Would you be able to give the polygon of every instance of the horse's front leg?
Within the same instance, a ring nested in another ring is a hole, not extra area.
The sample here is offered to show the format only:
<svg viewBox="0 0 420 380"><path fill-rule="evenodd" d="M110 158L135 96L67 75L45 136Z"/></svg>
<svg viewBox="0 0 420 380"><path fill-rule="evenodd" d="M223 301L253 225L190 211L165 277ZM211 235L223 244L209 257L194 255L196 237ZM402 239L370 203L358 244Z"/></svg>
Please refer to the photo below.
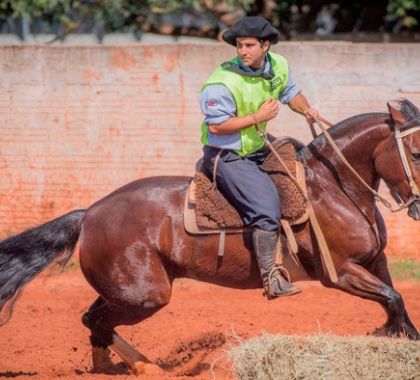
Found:
<svg viewBox="0 0 420 380"><path fill-rule="evenodd" d="M389 270L386 256L383 250L368 267L369 272L380 280L394 290L393 284ZM418 340L420 339L420 335L411 321L408 315L407 311L403 304L403 311L402 315L401 328L400 328L404 333L406 335L413 339ZM395 327L392 326L394 322L391 315L388 312L387 308L384 309L387 313L388 319L384 325L373 332L373 334L378 335L390 335L386 333L390 330L395 330Z"/></svg>
<svg viewBox="0 0 420 380"><path fill-rule="evenodd" d="M375 335L383 335L391 337L397 337L406 336L411 339L416 340L420 340L420 335L409 319L401 295L393 289L392 283L388 284L382 280L390 281L390 276L383 269L378 269L382 276L383 280L377 277L361 266L352 262L346 262L340 270L338 282L333 286L351 294L380 303L386 311L388 318L384 326L374 332Z"/></svg>

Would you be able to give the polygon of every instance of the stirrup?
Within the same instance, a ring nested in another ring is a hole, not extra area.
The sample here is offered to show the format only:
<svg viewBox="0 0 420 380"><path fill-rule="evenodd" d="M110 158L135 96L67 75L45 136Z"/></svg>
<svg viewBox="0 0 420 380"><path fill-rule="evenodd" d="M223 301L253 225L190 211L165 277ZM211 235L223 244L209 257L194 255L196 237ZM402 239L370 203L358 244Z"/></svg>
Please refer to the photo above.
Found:
<svg viewBox="0 0 420 380"><path fill-rule="evenodd" d="M282 274L287 281L287 282L291 283L291 279L290 274L286 268L282 265L277 264L273 266L273 267L269 274L269 280L273 276L276 271L279 271L281 276Z"/></svg>
<svg viewBox="0 0 420 380"><path fill-rule="evenodd" d="M296 294L301 292L301 290L291 283L290 274L284 266L277 266L279 265L273 267L269 274L268 279L268 283L264 290L263 295L267 297L270 300L275 298L288 296ZM272 285L274 281L277 281L277 289L273 289L273 285Z"/></svg>

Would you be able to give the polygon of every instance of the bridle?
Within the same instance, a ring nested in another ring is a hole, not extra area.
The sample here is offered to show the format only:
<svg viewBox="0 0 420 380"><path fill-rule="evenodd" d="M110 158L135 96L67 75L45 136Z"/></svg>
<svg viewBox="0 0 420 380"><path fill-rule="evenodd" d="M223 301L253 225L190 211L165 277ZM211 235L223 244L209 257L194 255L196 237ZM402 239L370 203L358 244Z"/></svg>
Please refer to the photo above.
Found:
<svg viewBox="0 0 420 380"><path fill-rule="evenodd" d="M418 187L414 180L402 139L407 136L420 130L420 126L413 127L402 132L399 129L395 128L395 137L400 157L412 194L406 202L396 200L399 207L394 209L391 204L374 189L366 183L366 181L357 173L344 156L327 130L324 123L332 127L332 124L326 120L320 117L320 118L315 117L314 119L339 157L347 167L359 180L374 196L376 200L380 201L382 203L392 212L397 212L408 207L413 203L420 200L420 192Z"/></svg>
<svg viewBox="0 0 420 380"><path fill-rule="evenodd" d="M413 175L407 158L407 154L403 144L402 138L420 130L420 126L408 129L402 132L398 129L395 130L395 136L397 143L399 153L403 166L412 194L408 201L403 204L399 203L401 209L408 207L414 202L420 199L420 191L416 183L415 183Z"/></svg>

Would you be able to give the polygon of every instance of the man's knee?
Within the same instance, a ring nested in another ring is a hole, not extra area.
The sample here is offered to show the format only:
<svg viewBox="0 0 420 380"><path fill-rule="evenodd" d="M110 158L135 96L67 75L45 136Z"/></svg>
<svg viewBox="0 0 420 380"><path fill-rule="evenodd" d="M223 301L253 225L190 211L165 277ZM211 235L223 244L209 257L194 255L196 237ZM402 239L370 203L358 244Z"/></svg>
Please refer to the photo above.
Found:
<svg viewBox="0 0 420 380"><path fill-rule="evenodd" d="M251 226L253 228L259 229L267 231L278 231L279 227L280 215L280 213L276 213L274 212L269 215L262 213L259 214L251 217L247 224Z"/></svg>

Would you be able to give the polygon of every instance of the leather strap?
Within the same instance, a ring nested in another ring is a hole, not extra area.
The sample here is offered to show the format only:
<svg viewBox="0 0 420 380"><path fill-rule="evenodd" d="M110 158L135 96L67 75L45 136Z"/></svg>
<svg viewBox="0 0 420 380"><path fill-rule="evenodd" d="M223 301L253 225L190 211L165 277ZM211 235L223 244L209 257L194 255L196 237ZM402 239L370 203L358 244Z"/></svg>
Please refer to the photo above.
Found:
<svg viewBox="0 0 420 380"><path fill-rule="evenodd" d="M277 240L276 247L275 264L277 266L283 266L283 258L282 249L281 236L279 236Z"/></svg>
<svg viewBox="0 0 420 380"><path fill-rule="evenodd" d="M314 139L318 136L316 132L315 127L313 123L312 123L308 126L310 126L310 130L312 135ZM326 125L329 127L332 127L333 125L332 123L325 119L321 116L319 116L319 120L320 120Z"/></svg>
<svg viewBox="0 0 420 380"><path fill-rule="evenodd" d="M284 219L281 219L280 221L283 231L284 231L290 246L291 252L296 255L298 252L298 246L295 237L288 221Z"/></svg>
<svg viewBox="0 0 420 380"><path fill-rule="evenodd" d="M216 179L217 173L217 169L220 158L223 151L223 149L220 149L217 154L215 158L213 170L213 180L212 189L215 190L217 189L217 183Z"/></svg>
<svg viewBox="0 0 420 380"><path fill-rule="evenodd" d="M227 230L223 229L220 231L219 242L218 257L223 257L224 255L225 241L226 231Z"/></svg>
<svg viewBox="0 0 420 380"><path fill-rule="evenodd" d="M280 220L282 228L285 233L290 249L290 255L297 267L301 268L307 276L307 273L299 259L297 255L298 251L298 247L297 242L292 229L288 221L284 219ZM280 249L280 243L277 250L276 261L276 265L283 265L282 257L282 253ZM308 216L309 219L309 213Z"/></svg>
<svg viewBox="0 0 420 380"><path fill-rule="evenodd" d="M324 269L328 274L331 282L336 283L338 282L338 278L337 274L331 255L329 248L324 235L318 222L314 211L311 203L308 200L308 212L312 227L316 237L321 254L321 259Z"/></svg>

